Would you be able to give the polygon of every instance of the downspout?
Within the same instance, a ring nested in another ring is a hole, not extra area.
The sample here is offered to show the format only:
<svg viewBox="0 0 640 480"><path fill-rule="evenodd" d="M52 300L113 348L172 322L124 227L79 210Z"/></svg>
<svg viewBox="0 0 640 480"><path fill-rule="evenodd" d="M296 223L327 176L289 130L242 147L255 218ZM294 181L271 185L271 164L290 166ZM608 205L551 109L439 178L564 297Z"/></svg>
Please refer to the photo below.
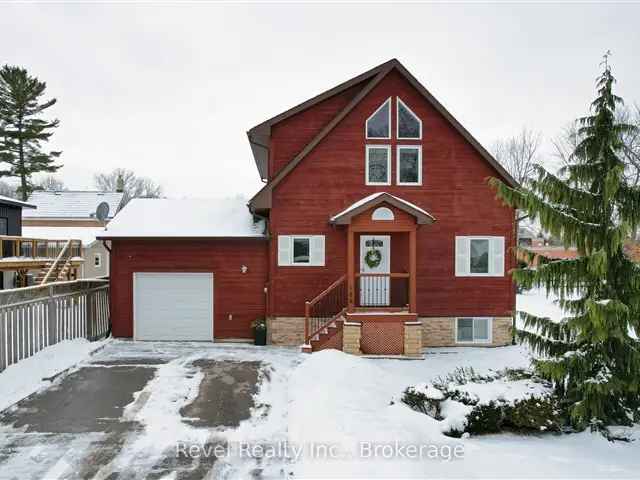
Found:
<svg viewBox="0 0 640 480"><path fill-rule="evenodd" d="M264 315L265 321L268 321L270 311L271 277L271 271L270 264L271 266L270 251L270 243L268 243L268 266L267 270L268 274L267 282L266 282L264 287L265 301L265 308ZM254 207L249 202L247 206L249 210L252 215L261 219L265 221L265 232L268 242L270 242L271 236L269 230L269 218L256 212ZM267 325L267 337L269 334L269 328Z"/></svg>
<svg viewBox="0 0 640 480"><path fill-rule="evenodd" d="M110 276L111 278L111 264L110 266L111 258L111 249L108 245L106 240L101 240L104 247L109 253L109 258L107 259L109 267L109 294L110 292L109 299L109 315L108 328L106 334L106 338L110 337L112 333L112 318L111 314L112 310L111 301L111 290L112 286Z"/></svg>

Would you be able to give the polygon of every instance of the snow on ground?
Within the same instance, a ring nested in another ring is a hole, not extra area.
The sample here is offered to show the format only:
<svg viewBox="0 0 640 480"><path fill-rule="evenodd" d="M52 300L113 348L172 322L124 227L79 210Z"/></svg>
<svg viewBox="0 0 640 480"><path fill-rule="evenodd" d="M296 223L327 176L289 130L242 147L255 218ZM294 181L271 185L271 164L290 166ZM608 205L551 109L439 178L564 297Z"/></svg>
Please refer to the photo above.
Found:
<svg viewBox="0 0 640 480"><path fill-rule="evenodd" d="M198 444L220 439L230 445L238 443L287 448L285 454L259 460L234 455L215 464L210 478L250 478L258 466L264 478L431 478L435 477L510 478L516 477L589 478L638 478L638 443L608 442L600 434L587 432L569 435L544 434L530 435L499 434L456 439L442 435L442 422L412 410L398 400L409 385L425 384L460 367L471 367L481 375L507 368L527 367L530 362L528 350L520 346L493 348L434 348L425 350L424 360L411 360L362 358L331 350L305 355L296 350L275 347L255 348L250 346L151 342L147 343L114 341L100 354L112 360L132 357L169 359L168 363L158 366L155 376L124 410L123 418L141 423L143 430L131 434L116 457L98 473L97 478L106 478L113 472L135 465L141 471L156 463L177 440ZM263 362L263 373L251 417L236 428L215 429L206 433L182 421L179 410L197 396L201 377L192 366L194 359L212 359ZM562 314L538 291L518 296L518 308L554 316ZM519 395L530 386L523 385L514 393ZM479 392L473 392L484 397L495 391ZM635 428L636 438L640 438L640 428Z"/></svg>
<svg viewBox="0 0 640 480"><path fill-rule="evenodd" d="M50 378L71 367L105 345L110 339L95 342L91 342L85 339L78 338L73 340L66 340L46 348L34 355L10 366L0 373L0 411L4 410L25 397L51 384Z"/></svg>
<svg viewBox="0 0 640 480"><path fill-rule="evenodd" d="M427 382L451 372L457 367L471 366L479 374L510 368L527 367L530 362L529 352L522 346L495 348L453 348L427 349L424 360L412 361L360 358L329 350L310 355L292 374L289 387L290 397L288 423L289 441L305 445L308 450L315 445L317 456L306 455L291 467L296 477L355 478L507 477L604 478L618 477L638 478L638 443L608 442L598 433L520 435L504 434L455 439L443 435L441 423L426 415L414 411L397 400L407 386ZM532 291L518 297L518 308L536 314L560 318L562 311L541 291ZM400 449L414 444L422 454L420 459L411 459L407 449ZM464 451L462 458L457 458L446 449L457 447ZM333 455L324 455L323 446L333 447ZM445 412L453 418L460 417L456 412ZM640 428L636 427L635 436L640 439ZM437 451L440 457L434 458L429 455ZM490 389L496 386L475 387ZM521 385L527 390L531 385ZM490 395L491 391L478 393Z"/></svg>

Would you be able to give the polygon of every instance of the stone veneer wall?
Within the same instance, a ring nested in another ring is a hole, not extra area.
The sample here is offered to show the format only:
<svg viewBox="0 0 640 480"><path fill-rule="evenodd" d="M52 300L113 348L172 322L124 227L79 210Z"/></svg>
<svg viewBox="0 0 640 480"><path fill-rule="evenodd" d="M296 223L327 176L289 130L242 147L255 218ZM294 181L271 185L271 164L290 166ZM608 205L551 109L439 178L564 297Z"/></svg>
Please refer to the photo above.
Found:
<svg viewBox="0 0 640 480"><path fill-rule="evenodd" d="M429 347L460 346L472 346L476 347L485 346L502 346L511 344L512 338L512 326L513 322L512 317L494 317L492 323L492 343L488 344L458 344L455 340L455 317L422 317L418 319L422 322L423 327L422 336L422 346Z"/></svg>
<svg viewBox="0 0 640 480"><path fill-rule="evenodd" d="M294 346L298 346L304 344L304 327L305 317L276 317L267 319L267 327L268 343L273 345Z"/></svg>
<svg viewBox="0 0 640 480"><path fill-rule="evenodd" d="M345 322L343 326L343 339L342 352L355 355L360 355L361 353L360 343L361 337L362 331L361 333L362 326L360 323L352 322Z"/></svg>
<svg viewBox="0 0 640 480"><path fill-rule="evenodd" d="M423 326L420 322L406 322L404 325L404 355L409 356L420 356L423 344L422 336Z"/></svg>

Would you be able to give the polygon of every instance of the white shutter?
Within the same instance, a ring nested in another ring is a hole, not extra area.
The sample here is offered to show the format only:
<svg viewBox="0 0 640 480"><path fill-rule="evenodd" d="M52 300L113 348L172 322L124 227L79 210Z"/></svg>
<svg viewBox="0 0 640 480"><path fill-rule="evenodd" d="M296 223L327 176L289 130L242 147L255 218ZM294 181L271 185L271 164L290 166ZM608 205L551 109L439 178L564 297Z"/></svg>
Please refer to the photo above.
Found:
<svg viewBox="0 0 640 480"><path fill-rule="evenodd" d="M310 250L311 264L315 266L325 266L325 235L317 235L310 237Z"/></svg>
<svg viewBox="0 0 640 480"><path fill-rule="evenodd" d="M470 262L469 253L469 241L468 237L456 237L455 242L455 276L468 276L469 272L469 266Z"/></svg>
<svg viewBox="0 0 640 480"><path fill-rule="evenodd" d="M278 235L278 266L286 266L291 265L292 253L292 237L285 235Z"/></svg>
<svg viewBox="0 0 640 480"><path fill-rule="evenodd" d="M490 240L490 274L493 276L504 276L505 246L504 237L492 237Z"/></svg>

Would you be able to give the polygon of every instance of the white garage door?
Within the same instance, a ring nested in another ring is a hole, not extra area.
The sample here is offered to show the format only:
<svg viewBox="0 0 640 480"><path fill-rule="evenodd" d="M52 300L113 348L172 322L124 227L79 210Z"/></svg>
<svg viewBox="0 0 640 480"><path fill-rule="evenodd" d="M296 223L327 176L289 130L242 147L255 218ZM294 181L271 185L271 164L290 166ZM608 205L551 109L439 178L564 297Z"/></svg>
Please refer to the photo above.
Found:
<svg viewBox="0 0 640 480"><path fill-rule="evenodd" d="M136 272L134 276L134 339L139 340L213 341L213 273Z"/></svg>

